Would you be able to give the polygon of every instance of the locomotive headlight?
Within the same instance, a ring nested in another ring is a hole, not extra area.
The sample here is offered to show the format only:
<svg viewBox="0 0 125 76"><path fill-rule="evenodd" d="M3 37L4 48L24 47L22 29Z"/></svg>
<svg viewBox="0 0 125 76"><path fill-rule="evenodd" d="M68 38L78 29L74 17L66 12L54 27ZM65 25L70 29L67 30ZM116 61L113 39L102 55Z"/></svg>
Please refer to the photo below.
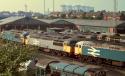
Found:
<svg viewBox="0 0 125 76"><path fill-rule="evenodd" d="M76 56L78 53L78 49L79 51L78 47L75 47L75 52L74 50L75 54Z"/></svg>

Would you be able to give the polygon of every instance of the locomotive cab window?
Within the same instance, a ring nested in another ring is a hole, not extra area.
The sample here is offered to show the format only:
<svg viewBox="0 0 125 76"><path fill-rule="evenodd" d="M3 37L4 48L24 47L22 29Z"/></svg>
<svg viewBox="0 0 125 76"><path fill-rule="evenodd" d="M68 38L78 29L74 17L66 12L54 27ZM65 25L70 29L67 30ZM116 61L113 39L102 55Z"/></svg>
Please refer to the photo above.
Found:
<svg viewBox="0 0 125 76"><path fill-rule="evenodd" d="M81 48L81 45L79 45L79 48Z"/></svg>
<svg viewBox="0 0 125 76"><path fill-rule="evenodd" d="M65 47L67 44L68 43L64 43Z"/></svg>
<svg viewBox="0 0 125 76"><path fill-rule="evenodd" d="M62 46L63 46L63 44L58 42L53 42L53 45Z"/></svg>
<svg viewBox="0 0 125 76"><path fill-rule="evenodd" d="M78 47L77 43L75 46L76 47Z"/></svg>

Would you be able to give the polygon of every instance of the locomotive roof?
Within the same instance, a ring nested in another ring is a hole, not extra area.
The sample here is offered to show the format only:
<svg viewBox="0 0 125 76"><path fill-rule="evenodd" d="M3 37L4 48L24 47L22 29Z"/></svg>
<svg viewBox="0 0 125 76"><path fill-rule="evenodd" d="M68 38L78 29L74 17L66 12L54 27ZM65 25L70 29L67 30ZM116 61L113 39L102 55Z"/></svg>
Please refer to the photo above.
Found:
<svg viewBox="0 0 125 76"><path fill-rule="evenodd" d="M36 33L32 32L34 33L30 32L30 37L33 38L39 38L49 40L53 40L62 41L66 41L68 43L72 41L77 41L77 38L72 38L75 37L69 34L65 34L55 33L51 33L43 32L45 33L40 33L34 32Z"/></svg>
<svg viewBox="0 0 125 76"><path fill-rule="evenodd" d="M76 41L77 43L77 44L81 45L86 44L90 44L97 43L104 44L102 43L114 45L123 46L125 45L125 43L121 42L123 43L119 42L121 43L108 42L104 41L94 40L87 38L88 39L84 38L80 39L78 37L74 37L74 35L70 35L72 36L68 35L56 34L47 34L49 33L45 34L44 33L40 34L36 33L31 34L30 32L30 37L36 38L40 38L48 40L52 40L63 41L66 43L70 43L69 44L73 41ZM87 37L89 36L84 35ZM69 36L66 38L64 37ZM79 42L77 42L78 40Z"/></svg>
<svg viewBox="0 0 125 76"><path fill-rule="evenodd" d="M73 64L64 63L60 62L61 63L52 63L48 65L51 67L51 68L63 71L68 72L75 74L77 74L83 76L85 75L83 74L87 71L89 67L85 66L81 66Z"/></svg>
<svg viewBox="0 0 125 76"><path fill-rule="evenodd" d="M88 45L92 45L94 43L90 41L78 41L80 42L75 43L79 45L84 45L84 44Z"/></svg>
<svg viewBox="0 0 125 76"><path fill-rule="evenodd" d="M46 59L46 60L43 59L39 61L38 62L36 65L38 67L42 67L40 68L46 69L49 64L54 63L58 63L60 61L55 61L50 59Z"/></svg>

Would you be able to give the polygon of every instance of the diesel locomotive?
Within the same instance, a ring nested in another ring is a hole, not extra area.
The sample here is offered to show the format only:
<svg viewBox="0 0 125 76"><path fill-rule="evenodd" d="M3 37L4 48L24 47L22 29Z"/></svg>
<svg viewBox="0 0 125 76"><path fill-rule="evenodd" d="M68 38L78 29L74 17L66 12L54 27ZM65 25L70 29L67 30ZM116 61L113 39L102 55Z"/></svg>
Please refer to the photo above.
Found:
<svg viewBox="0 0 125 76"><path fill-rule="evenodd" d="M52 61L47 64L45 65L36 64L37 69L36 70L36 76L106 76L106 72L101 68L91 68L87 66L82 66L74 64L70 64L57 61Z"/></svg>
<svg viewBox="0 0 125 76"><path fill-rule="evenodd" d="M39 48L42 52L46 52L52 55L56 55L63 56L73 57L80 61L85 62L87 62L97 64L105 64L117 66L124 67L125 65L125 44L124 39L119 39L118 37L115 39L114 40L110 38L107 36L101 36L101 37L97 35L83 35L83 37L72 37L76 34L72 35L67 35L67 36L59 34L53 35L54 34L40 33L31 33L30 31L30 34L26 33L16 33L16 34L11 31L6 31L2 33L1 34L1 38L18 42L20 42L24 44L29 44L34 46L38 46Z"/></svg>

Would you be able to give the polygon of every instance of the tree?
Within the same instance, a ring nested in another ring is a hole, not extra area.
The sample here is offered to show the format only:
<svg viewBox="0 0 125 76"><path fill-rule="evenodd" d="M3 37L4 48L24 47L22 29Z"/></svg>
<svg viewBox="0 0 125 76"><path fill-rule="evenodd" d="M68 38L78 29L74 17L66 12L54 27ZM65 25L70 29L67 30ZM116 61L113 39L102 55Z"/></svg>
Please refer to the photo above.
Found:
<svg viewBox="0 0 125 76"><path fill-rule="evenodd" d="M100 13L97 18L99 20L103 20L104 15L103 11L101 12Z"/></svg>
<svg viewBox="0 0 125 76"><path fill-rule="evenodd" d="M125 20L125 13L123 11L120 16L120 20Z"/></svg>
<svg viewBox="0 0 125 76"><path fill-rule="evenodd" d="M1 43L0 46L0 76L17 76L16 73L17 73L19 68L21 67L20 64L21 63L25 62L30 59L31 59L31 58L34 54L34 53L37 48L29 45L23 45L19 43L11 42L3 40L0 40L0 42L6 43L2 45Z"/></svg>
<svg viewBox="0 0 125 76"><path fill-rule="evenodd" d="M66 18L66 14L61 14L61 18Z"/></svg>

